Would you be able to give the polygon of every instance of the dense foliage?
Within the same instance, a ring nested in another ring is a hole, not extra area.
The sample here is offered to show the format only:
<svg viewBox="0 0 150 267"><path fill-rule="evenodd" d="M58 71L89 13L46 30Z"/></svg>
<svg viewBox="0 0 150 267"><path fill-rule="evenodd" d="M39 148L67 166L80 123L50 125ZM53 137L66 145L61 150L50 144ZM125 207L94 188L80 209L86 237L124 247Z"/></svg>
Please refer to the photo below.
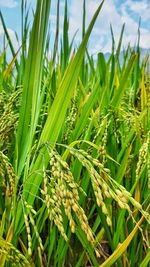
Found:
<svg viewBox="0 0 150 267"><path fill-rule="evenodd" d="M28 46L29 29L27 4L22 1L22 45L18 52L14 51L2 14L0 15L5 34L5 39L13 56L12 62L7 63L7 50L5 46L0 56L0 228L0 266L104 266L135 266L146 267L150 261L149 238L149 229L150 217L149 212L150 190L150 79L148 65L148 54L144 60L140 56L139 40L136 48L132 49L129 44L127 49L123 51L123 58L120 64L120 58L124 25L122 28L119 42L116 47L112 27L112 53L107 61L103 52L98 53L96 62L88 52L87 45L90 34L104 2L100 4L86 32L85 23L86 14L85 1L83 1L83 10L82 41L77 51L73 51L73 41L69 40L68 30L69 25L67 5L65 1L63 36L59 45L59 0L57 4L57 15L56 32L53 53L49 59L50 38L47 32L50 8L50 0L38 0Z"/></svg>

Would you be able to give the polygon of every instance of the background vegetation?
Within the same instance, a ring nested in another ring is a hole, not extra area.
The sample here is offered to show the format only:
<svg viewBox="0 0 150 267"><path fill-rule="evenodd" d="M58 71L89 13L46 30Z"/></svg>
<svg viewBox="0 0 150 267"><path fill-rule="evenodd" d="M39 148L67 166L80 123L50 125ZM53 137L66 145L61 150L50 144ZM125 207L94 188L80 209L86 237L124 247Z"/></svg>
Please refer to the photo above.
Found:
<svg viewBox="0 0 150 267"><path fill-rule="evenodd" d="M120 56L124 26L122 28L119 43L115 43L112 26L111 28L112 42L112 51L107 62L103 53L98 53L96 62L88 52L87 45L90 34L97 17L102 10L103 0L97 10L87 30L85 32L85 20L86 14L85 1L83 1L83 12L82 41L76 52L74 49L73 40L69 40L68 32L69 24L67 6L65 1L63 36L59 45L59 0L57 2L57 19L56 32L52 55L49 57L50 38L48 28L50 5L50 0L38 0L28 46L29 27L27 5L22 0L22 44L19 51L14 51L2 14L0 15L5 34L5 41L6 45L0 56L0 225L0 266L134 266L146 267L150 261L149 238L149 229L150 217L149 213L150 187L150 81L148 65L148 54L143 61L140 56L139 37L137 47L133 49L129 46L123 53L123 63L120 64ZM11 62L7 63L7 46L14 57Z"/></svg>

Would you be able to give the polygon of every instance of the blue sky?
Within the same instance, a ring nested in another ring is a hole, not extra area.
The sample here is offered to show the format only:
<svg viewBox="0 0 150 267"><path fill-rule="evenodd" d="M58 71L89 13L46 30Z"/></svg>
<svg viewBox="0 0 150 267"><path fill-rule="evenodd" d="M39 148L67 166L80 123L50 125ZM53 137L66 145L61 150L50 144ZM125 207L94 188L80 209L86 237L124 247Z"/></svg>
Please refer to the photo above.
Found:
<svg viewBox="0 0 150 267"><path fill-rule="evenodd" d="M105 0L102 10L98 18L92 33L90 40L89 48L91 53L94 54L100 51L107 52L111 51L111 45L110 22L112 25L116 42L116 44L118 40L120 35L121 28L124 22L126 24L124 37L123 40L123 46L126 47L130 43L133 47L136 43L137 39L137 33L140 16L141 18L141 35L140 46L143 48L150 49L150 0ZM10 35L16 50L19 45L16 40L14 32L15 30L19 36L21 31L20 27L21 23L21 0L0 0L0 8L4 18ZM73 37L74 33L78 30L75 40L78 45L81 39L82 10L83 0L68 0L69 13L70 19L70 23L69 32L70 38ZM86 21L86 25L88 25L96 9L101 1L99 0L86 0L86 8L87 14ZM55 31L56 11L57 0L51 0L51 13L50 17L51 25L51 37L53 41ZM60 33L62 33L63 17L63 13L65 0L61 0L60 9ZM36 0L27 0L28 5L29 4L35 9ZM0 23L0 42L2 39L3 32L2 27ZM30 19L32 23L32 16L30 13Z"/></svg>

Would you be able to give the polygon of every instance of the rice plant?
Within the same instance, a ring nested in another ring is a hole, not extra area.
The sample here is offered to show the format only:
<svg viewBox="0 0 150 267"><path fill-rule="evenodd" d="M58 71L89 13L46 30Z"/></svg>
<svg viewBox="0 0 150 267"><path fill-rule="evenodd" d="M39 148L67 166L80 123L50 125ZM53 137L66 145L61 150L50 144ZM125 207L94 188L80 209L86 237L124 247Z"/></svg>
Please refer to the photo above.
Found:
<svg viewBox="0 0 150 267"><path fill-rule="evenodd" d="M7 49L5 45L0 57L0 208L0 266L71 266L75 267L86 266L138 266L143 267L148 266L150 259L149 241L150 207L150 80L148 65L149 55L142 61L139 44L134 49L129 45L123 54L123 63L120 62L124 29L123 25L118 44L116 44L111 25L112 47L112 53L107 61L103 52L98 53L96 63L86 47L93 27L97 18L103 10L104 0L100 4L91 21L87 30L85 29L86 7L86 0L83 1L83 12L82 41L78 48L74 50L74 40L69 40L69 22L67 1L65 1L63 35L59 45L59 12L60 0L56 4L57 11L56 26L56 31L52 54L49 58L50 41L48 28L51 0L38 0L31 31L29 27L27 2L22 1L22 44L19 51L15 51L7 30L4 18L0 15L4 31L5 42L10 49L13 58L11 62L7 62Z"/></svg>

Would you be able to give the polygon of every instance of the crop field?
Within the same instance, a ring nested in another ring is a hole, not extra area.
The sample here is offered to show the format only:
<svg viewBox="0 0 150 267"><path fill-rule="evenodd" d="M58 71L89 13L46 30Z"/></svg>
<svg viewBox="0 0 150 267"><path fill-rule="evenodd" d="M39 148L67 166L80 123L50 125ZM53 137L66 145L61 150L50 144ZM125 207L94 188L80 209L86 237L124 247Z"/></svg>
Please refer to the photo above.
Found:
<svg viewBox="0 0 150 267"><path fill-rule="evenodd" d="M120 38L118 44L114 41L113 24L111 28L112 50L107 60L102 52L98 53L95 60L88 50L88 41L97 18L103 11L104 0L100 4L87 29L85 25L86 11L84 0L83 5L82 40L78 48L74 47L74 40L69 39L69 21L67 1L65 3L63 30L61 43L59 37L59 10L60 0L56 3L57 14L56 32L51 55L49 55L50 43L49 17L50 11L50 0L38 0L31 29L29 27L27 2L22 1L22 36L20 49L16 51L9 35L3 14L0 12L0 17L4 32L4 45L0 55L0 267L22 266L41 267L88 267L109 266L124 267L149 266L150 258L150 149L150 80L149 55L142 59L139 43L140 33L136 47L129 46L123 50L122 45L124 26L120 30ZM12 60L8 62L8 49L12 56ZM123 58L120 63L120 54Z"/></svg>

